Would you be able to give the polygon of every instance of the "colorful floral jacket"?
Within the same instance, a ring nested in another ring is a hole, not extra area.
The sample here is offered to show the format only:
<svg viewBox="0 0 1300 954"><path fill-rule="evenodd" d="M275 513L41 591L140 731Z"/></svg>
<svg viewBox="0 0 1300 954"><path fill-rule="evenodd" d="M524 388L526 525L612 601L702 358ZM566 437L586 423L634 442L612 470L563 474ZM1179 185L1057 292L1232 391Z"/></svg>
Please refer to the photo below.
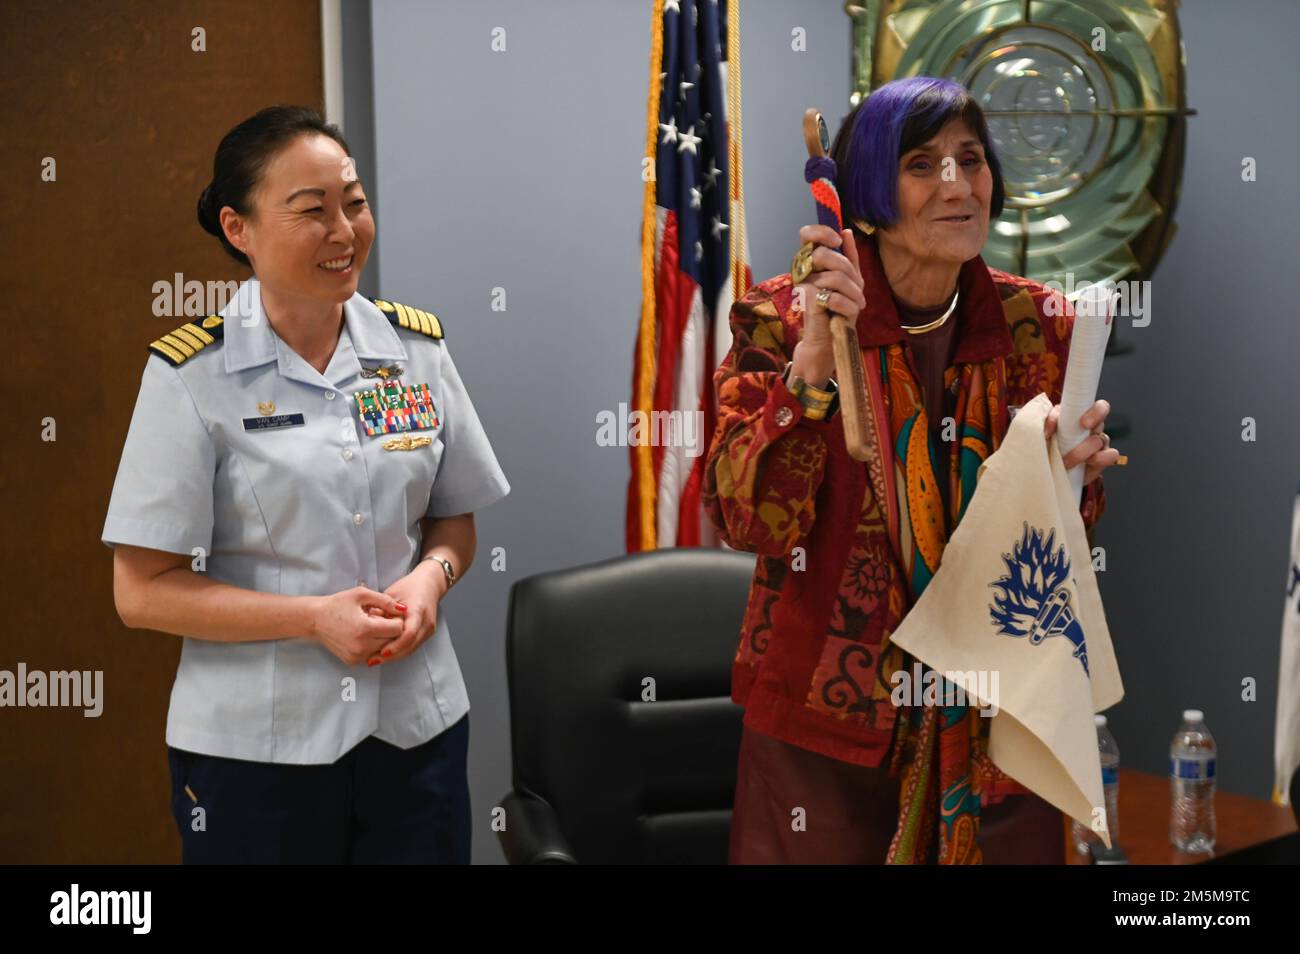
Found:
<svg viewBox="0 0 1300 954"><path fill-rule="evenodd" d="M887 597L902 571L878 519L866 519L866 509L876 509L863 464L847 456L840 413L821 421L808 420L781 378L801 333L802 313L794 308L791 278L787 273L755 285L731 310L733 346L714 376L720 409L705 473L704 506L725 544L759 554L732 671L732 701L745 707L746 727L846 762L877 767L888 752L897 710L890 700L892 674L877 671L881 647L907 610ZM991 269L978 256L963 265L960 281L963 297L954 363L944 381L953 384L960 364L1000 358L1004 365L1006 406L1022 407L1042 391L1059 404L1074 314L1061 295L1037 282ZM873 241L858 239L867 303L856 324L863 349L905 340ZM1101 477L1086 487L1080 513L1089 536L1105 505ZM989 767L981 767L990 777L989 802L1027 790Z"/></svg>

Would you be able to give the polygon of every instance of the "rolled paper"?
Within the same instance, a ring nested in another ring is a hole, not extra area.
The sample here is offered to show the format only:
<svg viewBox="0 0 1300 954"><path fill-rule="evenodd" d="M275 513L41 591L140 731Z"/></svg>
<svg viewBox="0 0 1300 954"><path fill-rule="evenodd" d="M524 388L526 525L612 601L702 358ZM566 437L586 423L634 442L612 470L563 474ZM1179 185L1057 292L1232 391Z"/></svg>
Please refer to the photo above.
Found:
<svg viewBox="0 0 1300 954"><path fill-rule="evenodd" d="M1084 286L1075 306L1075 315L1056 433L1057 445L1063 458L1090 436L1091 431L1079 424L1079 418L1095 403L1106 346L1110 335L1116 290L1114 282L1108 281ZM1082 500L1086 464L1082 463L1066 471L1077 506Z"/></svg>

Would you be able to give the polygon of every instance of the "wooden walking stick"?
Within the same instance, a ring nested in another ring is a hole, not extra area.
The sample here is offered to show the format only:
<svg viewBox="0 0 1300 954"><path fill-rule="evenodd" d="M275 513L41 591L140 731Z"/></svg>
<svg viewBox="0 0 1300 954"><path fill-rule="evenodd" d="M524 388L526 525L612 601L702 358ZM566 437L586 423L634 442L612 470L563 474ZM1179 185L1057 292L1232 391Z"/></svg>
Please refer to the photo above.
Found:
<svg viewBox="0 0 1300 954"><path fill-rule="evenodd" d="M869 461L874 430L860 347L855 324L857 316L848 317L833 313L830 317L835 368L848 453L856 460ZM830 138L822 114L810 107L804 114L803 127L809 158L805 166L805 178L811 189L815 201L819 223L831 227L840 235L843 229L841 206L835 183L836 165L829 156ZM811 272L811 246L805 246L796 258L796 265L803 275L791 275L797 285Z"/></svg>

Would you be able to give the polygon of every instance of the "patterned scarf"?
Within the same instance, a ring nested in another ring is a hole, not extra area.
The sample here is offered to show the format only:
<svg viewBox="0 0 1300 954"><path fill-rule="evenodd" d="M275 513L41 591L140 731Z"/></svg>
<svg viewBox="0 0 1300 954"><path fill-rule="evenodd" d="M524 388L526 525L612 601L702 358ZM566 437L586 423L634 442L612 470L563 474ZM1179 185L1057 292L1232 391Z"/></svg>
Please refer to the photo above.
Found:
<svg viewBox="0 0 1300 954"><path fill-rule="evenodd" d="M875 432L885 440L875 441L881 455L867 465L886 505L891 546L905 575L912 606L936 573L946 543L974 492L979 465L1001 444L1006 426L1005 366L1001 358L958 365L945 371L945 387L957 387L954 420L961 423L957 442L938 444L930 433L923 396L901 342L863 350ZM983 860L978 843L981 782L987 766L988 719L980 716L977 708L963 705L913 705L910 698L896 720L889 764L891 775L901 775L898 825L885 862L891 864L978 864ZM881 662L881 674L921 672L928 683L930 669L888 641ZM936 479L945 469L950 489L947 511ZM934 673L942 701L953 684Z"/></svg>

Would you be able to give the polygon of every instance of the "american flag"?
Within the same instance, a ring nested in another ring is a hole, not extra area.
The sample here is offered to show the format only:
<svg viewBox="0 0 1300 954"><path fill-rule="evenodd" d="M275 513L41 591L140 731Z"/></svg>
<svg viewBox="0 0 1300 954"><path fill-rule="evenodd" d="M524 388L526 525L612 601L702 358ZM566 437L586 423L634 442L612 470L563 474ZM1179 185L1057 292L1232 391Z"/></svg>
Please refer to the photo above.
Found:
<svg viewBox="0 0 1300 954"><path fill-rule="evenodd" d="M633 411L701 413L700 447L688 448L679 441L630 448L632 474L629 484L626 530L628 552L665 546L716 545L716 535L701 509L700 499L707 448L717 418L712 374L731 345L728 317L733 298L732 257L733 195L729 172L737 154L730 149L727 110L726 13L716 0L662 0L662 17L654 26L646 156L653 158L654 181L647 186L643 228L643 298L633 377ZM741 258L742 293L751 278Z"/></svg>

